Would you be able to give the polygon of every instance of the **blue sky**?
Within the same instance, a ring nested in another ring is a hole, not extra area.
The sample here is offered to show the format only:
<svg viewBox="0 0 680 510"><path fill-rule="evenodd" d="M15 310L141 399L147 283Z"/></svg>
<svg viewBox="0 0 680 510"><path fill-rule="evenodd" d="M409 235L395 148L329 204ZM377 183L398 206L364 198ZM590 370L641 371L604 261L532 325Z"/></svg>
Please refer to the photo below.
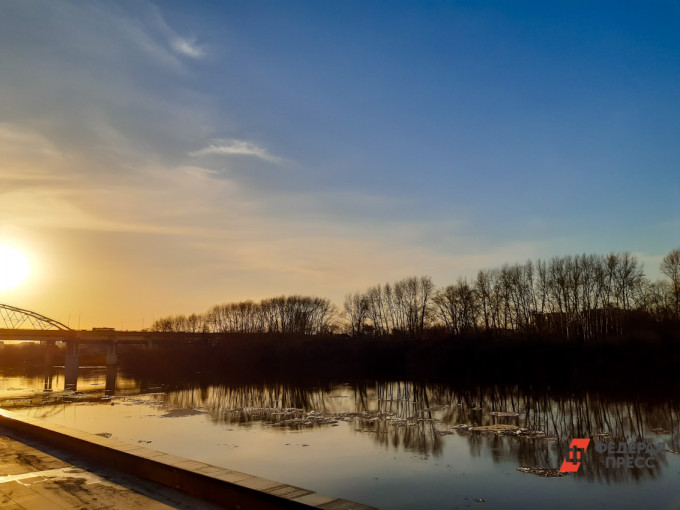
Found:
<svg viewBox="0 0 680 510"><path fill-rule="evenodd" d="M322 295L339 303L345 293L411 275L429 274L439 286L488 267L557 255L633 251L644 264L647 275L657 279L659 259L680 244L680 5L676 2L358 2L346 1L94 2L4 0L0 10L0 241L24 249L35 267L32 283L1 297L2 301L58 316L85 314L87 323L127 321L134 328L161 314L200 311L217 302L290 293Z"/></svg>

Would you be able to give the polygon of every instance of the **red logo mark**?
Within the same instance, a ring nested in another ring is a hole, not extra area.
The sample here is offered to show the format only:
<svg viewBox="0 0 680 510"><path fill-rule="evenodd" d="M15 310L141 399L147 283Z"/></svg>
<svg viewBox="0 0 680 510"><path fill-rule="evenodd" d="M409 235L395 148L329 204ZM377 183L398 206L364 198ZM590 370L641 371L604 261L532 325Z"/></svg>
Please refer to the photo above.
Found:
<svg viewBox="0 0 680 510"><path fill-rule="evenodd" d="M580 467L583 453L585 452L591 440L590 439L576 438L571 441L568 455L564 460L560 469L560 472L576 472Z"/></svg>

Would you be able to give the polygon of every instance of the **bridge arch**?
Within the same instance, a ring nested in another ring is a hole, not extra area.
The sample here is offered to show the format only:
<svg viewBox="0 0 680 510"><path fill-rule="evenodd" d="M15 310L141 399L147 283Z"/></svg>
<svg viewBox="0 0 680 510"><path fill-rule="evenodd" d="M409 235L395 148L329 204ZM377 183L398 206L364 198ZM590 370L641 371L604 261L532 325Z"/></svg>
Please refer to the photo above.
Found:
<svg viewBox="0 0 680 510"><path fill-rule="evenodd" d="M5 329L24 329L47 330L59 330L70 331L71 328L55 320L32 311L19 308L4 304L0 304L0 327L4 326Z"/></svg>

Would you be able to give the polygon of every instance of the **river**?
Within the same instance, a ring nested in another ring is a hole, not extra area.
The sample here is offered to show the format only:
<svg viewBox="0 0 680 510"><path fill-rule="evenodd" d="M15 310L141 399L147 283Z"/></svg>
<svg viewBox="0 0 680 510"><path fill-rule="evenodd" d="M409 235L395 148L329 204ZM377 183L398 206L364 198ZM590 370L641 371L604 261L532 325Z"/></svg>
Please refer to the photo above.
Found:
<svg viewBox="0 0 680 510"><path fill-rule="evenodd" d="M117 374L114 387L104 367L81 368L77 392L63 390L63 370L57 369L47 376L0 375L0 406L16 413L139 444L165 452L272 479L389 510L440 508L564 508L680 508L680 402L671 398L611 398L593 393L566 395L509 386L458 387L402 381L330 382L314 386L287 384L247 384L177 385L143 381ZM591 439L578 464L569 446L574 438ZM566 457L578 471L557 477Z"/></svg>

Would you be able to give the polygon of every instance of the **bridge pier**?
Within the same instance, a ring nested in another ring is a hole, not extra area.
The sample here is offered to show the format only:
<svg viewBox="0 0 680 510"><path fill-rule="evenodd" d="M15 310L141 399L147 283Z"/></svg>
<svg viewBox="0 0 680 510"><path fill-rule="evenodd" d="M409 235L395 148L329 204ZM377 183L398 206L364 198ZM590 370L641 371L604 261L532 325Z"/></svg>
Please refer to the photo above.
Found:
<svg viewBox="0 0 680 510"><path fill-rule="evenodd" d="M106 367L106 385L105 390L108 395L115 395L118 364L117 342L113 342L108 344L107 344Z"/></svg>
<svg viewBox="0 0 680 510"><path fill-rule="evenodd" d="M77 384L79 365L79 344L76 342L66 342L65 371L65 385L64 389L67 391L77 391Z"/></svg>
<svg viewBox="0 0 680 510"><path fill-rule="evenodd" d="M118 362L117 343L112 342L107 344L106 365L107 367L112 366L117 366Z"/></svg>
<svg viewBox="0 0 680 510"><path fill-rule="evenodd" d="M64 389L67 391L76 391L79 369L79 344L75 341L66 341L65 369L65 382ZM118 362L117 342L108 342L106 345L107 349L106 354L106 384L105 391L110 394L115 394L117 374Z"/></svg>
<svg viewBox="0 0 680 510"><path fill-rule="evenodd" d="M53 354L55 342L46 341L46 347L44 357L44 365L46 370L50 370L53 365Z"/></svg>

